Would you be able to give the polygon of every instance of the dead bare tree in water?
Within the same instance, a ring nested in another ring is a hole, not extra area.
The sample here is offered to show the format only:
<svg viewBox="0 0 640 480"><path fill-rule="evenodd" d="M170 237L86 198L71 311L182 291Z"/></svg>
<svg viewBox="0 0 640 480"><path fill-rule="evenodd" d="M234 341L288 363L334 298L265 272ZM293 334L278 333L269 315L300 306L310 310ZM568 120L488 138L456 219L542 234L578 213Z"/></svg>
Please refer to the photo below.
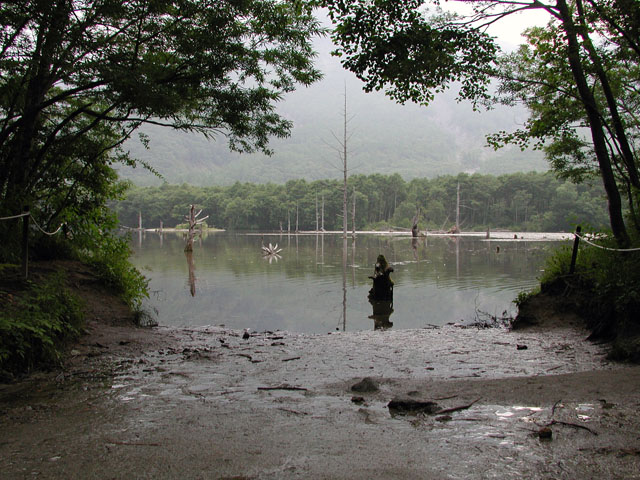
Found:
<svg viewBox="0 0 640 480"><path fill-rule="evenodd" d="M184 251L187 252L193 252L193 240L196 234L196 227L203 224L209 216L207 216L201 219L197 219L202 212L202 209L195 214L195 205L191 204L189 214L185 216L185 220L188 222L189 226L187 241Z"/></svg>
<svg viewBox="0 0 640 480"><path fill-rule="evenodd" d="M343 177L343 185L342 189L343 197L343 211L342 215L343 225L343 238L347 238L348 218L348 192L347 188L348 172L349 171L347 162L348 156L348 141L350 140L351 136L348 131L348 124L351 119L348 115L347 104L347 98L346 85L345 83L344 92L343 123L342 139L332 132L331 133L338 145L338 147L328 145L337 152L342 164L339 169L336 165L331 165L342 171Z"/></svg>

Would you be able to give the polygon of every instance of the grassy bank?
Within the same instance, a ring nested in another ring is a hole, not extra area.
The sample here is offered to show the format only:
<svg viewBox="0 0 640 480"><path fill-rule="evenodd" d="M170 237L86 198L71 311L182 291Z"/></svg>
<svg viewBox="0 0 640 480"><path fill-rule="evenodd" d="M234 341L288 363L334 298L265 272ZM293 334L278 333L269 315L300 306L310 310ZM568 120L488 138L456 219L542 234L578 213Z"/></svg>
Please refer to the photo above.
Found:
<svg viewBox="0 0 640 480"><path fill-rule="evenodd" d="M100 248L81 256L66 251L55 258L30 262L28 280L24 279L18 265L8 264L0 266L0 382L8 381L37 369L46 369L62 365L67 350L83 332L84 321L88 317L100 318L104 322L122 321L132 324L152 324L149 317L141 308L141 299L147 295L147 280L128 262L129 250L127 243L119 239L105 238ZM50 247L49 252L61 252Z"/></svg>
<svg viewBox="0 0 640 480"><path fill-rule="evenodd" d="M60 363L65 348L81 334L83 320L83 302L65 286L65 274L61 271L35 274L30 280L23 280L16 266L3 266L1 272L3 280L0 284L0 381L8 381L20 374L29 372L36 368L53 366Z"/></svg>
<svg viewBox="0 0 640 480"><path fill-rule="evenodd" d="M555 298L557 308L577 313L586 323L591 332L590 339L611 342L610 357L615 360L630 361L640 363L640 285L640 251L625 251L618 249L613 241L605 237L590 237L590 241L594 246L581 241L574 272L570 272L572 247L565 247L548 259L544 273L541 279L540 290L528 295L521 295L517 301L520 312L526 311L528 304L536 301L539 296L550 296ZM525 314L519 321L527 321Z"/></svg>

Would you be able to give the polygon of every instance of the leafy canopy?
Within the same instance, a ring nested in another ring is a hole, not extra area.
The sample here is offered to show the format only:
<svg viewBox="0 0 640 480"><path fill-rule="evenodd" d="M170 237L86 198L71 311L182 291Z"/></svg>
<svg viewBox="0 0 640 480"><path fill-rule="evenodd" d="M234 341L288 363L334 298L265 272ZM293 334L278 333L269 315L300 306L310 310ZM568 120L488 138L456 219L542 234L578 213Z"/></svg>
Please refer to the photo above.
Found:
<svg viewBox="0 0 640 480"><path fill-rule="evenodd" d="M329 16L336 24L332 37L338 46L334 54L342 58L343 66L365 82L365 91L383 90L392 98L400 102L412 101L427 105L436 93L445 89L453 82L460 82L459 98L476 101L487 97L487 87L491 72L490 64L496 54L497 48L489 35L468 25L457 23L455 16L441 11L423 13L419 7L424 3L419 0L411 0L404 2L359 0L350 2L328 0L322 3L329 8Z"/></svg>
<svg viewBox="0 0 640 480"><path fill-rule="evenodd" d="M42 225L54 226L61 221L71 222L115 194L113 163L138 164L120 147L142 124L153 123L212 136L225 135L231 148L241 151L268 150L268 137L287 135L292 124L275 112L275 102L298 85L307 85L321 78L314 66L311 39L323 32L307 4L301 1L253 0L7 0L0 7L0 216L18 214L25 205L30 205ZM13 229L0 224L0 236L10 239Z"/></svg>
<svg viewBox="0 0 640 480"><path fill-rule="evenodd" d="M455 83L460 85L459 98L471 100L474 104L498 102L510 103L522 102L532 111L532 118L517 132L500 132L488 139L495 148L510 142L525 148L531 141L539 148L544 147L553 167L561 174L579 181L596 172L601 178L607 195L610 222L613 234L620 245L627 245L630 240L623 215L621 195L626 196L634 227L640 229L640 218L637 214L640 179L637 154L638 126L637 106L640 99L637 76L640 57L640 4L634 0L494 0L458 1L471 7L470 15L460 16L439 12L440 2L369 0L346 2L339 0L323 0L335 25L333 36L338 45L336 54L342 57L342 63L364 81L368 90L383 89L391 97L402 102L410 100L427 105L435 93ZM527 32L529 44L511 55L504 55L486 32L488 27L498 22L508 22L511 16L526 10L545 11L549 16L548 27ZM497 98L488 94L492 82L501 87ZM435 13L425 9L425 5L436 8Z"/></svg>

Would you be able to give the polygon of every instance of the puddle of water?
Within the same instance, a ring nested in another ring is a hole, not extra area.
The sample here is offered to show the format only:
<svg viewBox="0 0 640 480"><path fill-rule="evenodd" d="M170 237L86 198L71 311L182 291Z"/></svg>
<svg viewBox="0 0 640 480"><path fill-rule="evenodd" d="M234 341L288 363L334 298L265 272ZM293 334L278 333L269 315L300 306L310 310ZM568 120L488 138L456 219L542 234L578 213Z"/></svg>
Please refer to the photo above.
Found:
<svg viewBox="0 0 640 480"><path fill-rule="evenodd" d="M579 420L587 422L591 420L592 418L595 407L593 404L579 404L576 408L576 413Z"/></svg>

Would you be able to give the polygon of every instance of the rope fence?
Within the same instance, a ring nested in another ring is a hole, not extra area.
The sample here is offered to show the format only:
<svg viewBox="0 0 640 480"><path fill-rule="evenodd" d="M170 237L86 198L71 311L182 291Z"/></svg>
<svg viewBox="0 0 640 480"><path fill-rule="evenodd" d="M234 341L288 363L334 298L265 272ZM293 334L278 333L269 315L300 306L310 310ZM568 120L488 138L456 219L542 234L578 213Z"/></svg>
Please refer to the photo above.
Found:
<svg viewBox="0 0 640 480"><path fill-rule="evenodd" d="M36 228L42 233L48 236L53 236L60 232L64 225L64 223L59 226L54 232L48 232L41 227L30 212L28 207L24 207L24 212L16 215L0 217L0 221L5 221L18 219L22 218L23 223L22 240L22 273L25 279L28 278L28 249L29 227L29 219L31 219Z"/></svg>
<svg viewBox="0 0 640 480"><path fill-rule="evenodd" d="M4 220L8 220L15 219L27 216L31 215L30 214L30 212L26 212L24 213L12 216L4 217L0 217L0 221Z"/></svg>
<svg viewBox="0 0 640 480"><path fill-rule="evenodd" d="M598 248L609 251L618 252L633 252L640 251L640 248L633 248L621 249L608 247L597 244L589 240L585 236L578 234L580 233L575 233L574 235L589 245Z"/></svg>
<svg viewBox="0 0 640 480"><path fill-rule="evenodd" d="M594 247L604 250L614 252L635 252L640 251L640 248L624 248L626 249L608 247L598 244L588 239L583 235L581 235L581 226L577 226L576 231L574 234L574 242L571 261L570 265L569 274L574 274L577 258L579 244L581 239L587 244Z"/></svg>
<svg viewBox="0 0 640 480"><path fill-rule="evenodd" d="M40 232L48 236L52 236L57 234L63 228L64 224L65 223L60 224L60 225L56 230L52 232L48 232L43 229L35 220L33 216L31 215L30 217L34 224L38 229Z"/></svg>

